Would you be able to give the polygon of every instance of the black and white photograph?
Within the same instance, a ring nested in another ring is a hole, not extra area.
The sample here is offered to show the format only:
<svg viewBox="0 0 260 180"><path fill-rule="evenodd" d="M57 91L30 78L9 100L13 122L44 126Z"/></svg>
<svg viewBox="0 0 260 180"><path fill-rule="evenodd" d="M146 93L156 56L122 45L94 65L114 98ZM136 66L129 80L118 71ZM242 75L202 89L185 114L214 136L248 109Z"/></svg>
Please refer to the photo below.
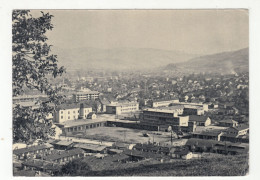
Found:
<svg viewBox="0 0 260 180"><path fill-rule="evenodd" d="M11 27L10 37L11 53L9 61L11 66L10 82L11 100L10 117L4 120L10 121L10 138L1 135L1 142L10 141L11 146L11 158L4 162L12 164L11 176L16 177L150 177L245 177L250 175L252 166L251 136L258 136L250 130L251 116L251 101L253 97L251 93L251 47L250 22L251 8L186 8L182 9L166 8L107 8L71 9L35 8L13 8L10 12L11 16L8 20Z"/></svg>
<svg viewBox="0 0 260 180"><path fill-rule="evenodd" d="M13 176L243 176L248 173L249 131L249 28L248 9L223 10L187 10L12 10L12 45L13 133Z"/></svg>

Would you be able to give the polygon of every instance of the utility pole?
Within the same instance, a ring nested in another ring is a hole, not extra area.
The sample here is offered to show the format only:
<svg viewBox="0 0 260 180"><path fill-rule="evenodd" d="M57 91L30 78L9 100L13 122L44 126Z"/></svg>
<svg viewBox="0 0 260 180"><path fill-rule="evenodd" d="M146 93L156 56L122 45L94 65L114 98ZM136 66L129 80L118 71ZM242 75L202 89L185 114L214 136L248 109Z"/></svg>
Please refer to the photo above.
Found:
<svg viewBox="0 0 260 180"><path fill-rule="evenodd" d="M124 130L124 141L125 143L125 138L126 134Z"/></svg>
<svg viewBox="0 0 260 180"><path fill-rule="evenodd" d="M172 137L172 129L171 131L171 147L172 145L173 140Z"/></svg>
<svg viewBox="0 0 260 180"><path fill-rule="evenodd" d="M172 133L173 133L172 126L169 126L168 129L169 132L170 130L171 134L171 138L170 136L171 140L171 146L172 144Z"/></svg>

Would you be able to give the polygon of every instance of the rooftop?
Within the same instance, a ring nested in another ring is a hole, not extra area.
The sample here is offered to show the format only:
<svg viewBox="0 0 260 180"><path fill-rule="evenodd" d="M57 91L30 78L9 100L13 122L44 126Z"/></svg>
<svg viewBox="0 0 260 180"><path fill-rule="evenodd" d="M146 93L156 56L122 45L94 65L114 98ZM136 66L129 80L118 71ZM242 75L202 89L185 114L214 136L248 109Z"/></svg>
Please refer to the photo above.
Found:
<svg viewBox="0 0 260 180"><path fill-rule="evenodd" d="M154 102L168 102L178 100L178 98L173 98L171 99L157 99L151 100Z"/></svg>
<svg viewBox="0 0 260 180"><path fill-rule="evenodd" d="M97 119L81 119L66 121L63 123L61 123L65 126L63 127L65 128L77 126L92 124L97 123L104 122L108 121L102 118L103 119L99 119L97 116Z"/></svg>
<svg viewBox="0 0 260 180"><path fill-rule="evenodd" d="M124 153L125 154L129 156L133 156L143 158L161 158L165 156L161 154L158 154L150 152L146 152L134 150L125 150Z"/></svg>
<svg viewBox="0 0 260 180"><path fill-rule="evenodd" d="M189 121L203 122L205 122L208 118L208 116L202 116L194 115L190 115L189 117Z"/></svg>
<svg viewBox="0 0 260 180"><path fill-rule="evenodd" d="M130 157L122 153L119 153L111 156L107 156L103 159L105 160L114 162L117 161L121 161L129 158Z"/></svg>
<svg viewBox="0 0 260 180"><path fill-rule="evenodd" d="M78 154L83 154L84 152L84 150L77 148L75 149L69 150L67 151L59 152L55 154L51 154L43 157L43 159L47 160L48 161L52 161L66 157L70 157Z"/></svg>
<svg viewBox="0 0 260 180"><path fill-rule="evenodd" d="M56 110L60 110L71 109L75 109L80 108L81 105L83 108L90 108L92 107L87 104L83 103L72 103L70 104L62 104L57 107Z"/></svg>
<svg viewBox="0 0 260 180"><path fill-rule="evenodd" d="M220 130L211 130L209 131L203 131L199 133L196 133L196 132L192 134L202 135L209 136L217 136L223 132Z"/></svg>
<svg viewBox="0 0 260 180"><path fill-rule="evenodd" d="M96 151L100 151L104 150L107 146L94 144L80 143L76 144L72 147L79 148L89 150Z"/></svg>
<svg viewBox="0 0 260 180"><path fill-rule="evenodd" d="M194 105L184 105L184 108L187 109L204 109L200 106Z"/></svg>
<svg viewBox="0 0 260 180"><path fill-rule="evenodd" d="M174 152L174 154L181 155L186 155L191 152L186 148L182 148L184 149L176 149Z"/></svg>
<svg viewBox="0 0 260 180"><path fill-rule="evenodd" d="M118 153L122 153L123 151L124 150L116 149L109 149L110 152Z"/></svg>
<svg viewBox="0 0 260 180"><path fill-rule="evenodd" d="M190 146L194 145L198 147L204 147L202 146L211 147L218 143L218 141L214 140L198 139L194 138L190 138L190 140L189 138L185 145L189 145Z"/></svg>
<svg viewBox="0 0 260 180"><path fill-rule="evenodd" d="M231 123L229 124L237 123L237 121L230 119L227 119L219 121L221 123Z"/></svg>
<svg viewBox="0 0 260 180"><path fill-rule="evenodd" d="M51 144L46 143L46 144L36 146L32 146L25 148L17 149L13 150L13 153L16 154L21 154L34 151L39 150L45 149L53 147Z"/></svg>
<svg viewBox="0 0 260 180"><path fill-rule="evenodd" d="M201 106L204 104L202 103L198 103L184 102L177 102L179 103L175 103L173 104L180 105L188 105L197 106Z"/></svg>
<svg viewBox="0 0 260 180"><path fill-rule="evenodd" d="M57 163L55 163L43 160L37 159L33 159L35 160L27 161L26 161L21 164L28 166L39 168L42 168L46 170L52 170L57 171L62 167Z"/></svg>
<svg viewBox="0 0 260 180"><path fill-rule="evenodd" d="M230 128L233 128L239 131L247 129L249 129L249 125L245 124L239 124L238 126L232 127Z"/></svg>
<svg viewBox="0 0 260 180"><path fill-rule="evenodd" d="M76 103L72 103L74 104L62 104L57 107L56 110L62 110L69 109L73 109L80 108L80 105Z"/></svg>
<svg viewBox="0 0 260 180"><path fill-rule="evenodd" d="M68 146L74 143L71 141L62 140L60 141L59 141L53 144L56 144L54 145Z"/></svg>
<svg viewBox="0 0 260 180"><path fill-rule="evenodd" d="M166 113L173 113L177 110L179 109L183 109L183 106L169 106L171 107L167 107L155 108L148 108L143 110L146 111L157 112Z"/></svg>
<svg viewBox="0 0 260 180"><path fill-rule="evenodd" d="M135 102L126 102L122 103L113 103L107 104L107 106L111 106L115 107L122 106L137 105L139 103Z"/></svg>

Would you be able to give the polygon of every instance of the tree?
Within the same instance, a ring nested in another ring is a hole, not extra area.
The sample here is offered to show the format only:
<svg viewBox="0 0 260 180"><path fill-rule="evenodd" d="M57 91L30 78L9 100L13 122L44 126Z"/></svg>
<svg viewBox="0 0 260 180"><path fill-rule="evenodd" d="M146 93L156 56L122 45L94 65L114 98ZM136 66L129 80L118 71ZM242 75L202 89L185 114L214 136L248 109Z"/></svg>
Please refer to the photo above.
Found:
<svg viewBox="0 0 260 180"><path fill-rule="evenodd" d="M191 146L191 151L194 152L196 151L196 146L194 145Z"/></svg>
<svg viewBox="0 0 260 180"><path fill-rule="evenodd" d="M90 167L84 160L80 159L77 159L73 160L66 164L62 166L61 171L61 172L56 175L60 176L62 175L65 176L75 176L86 175L91 169Z"/></svg>
<svg viewBox="0 0 260 180"><path fill-rule="evenodd" d="M207 150L208 150L206 146L204 145L202 148L202 152L207 152Z"/></svg>
<svg viewBox="0 0 260 180"><path fill-rule="evenodd" d="M38 90L39 92L48 96L47 100L37 102L38 108L29 108L18 105L13 107L13 138L14 142L19 141L23 141L27 142L31 139L45 139L49 135L54 133L54 131L51 127L51 122L48 121L46 117L49 113L53 111L53 107L48 104L55 103L54 107L60 103L63 97L58 94L60 88L49 83L48 79L52 77L55 78L65 72L64 67L58 67L57 62L57 55L50 54L51 46L47 44L48 37L44 34L49 30L53 30L53 26L51 23L51 19L53 16L48 13L41 12L41 16L36 18L31 15L29 10L14 10L12 16L12 85L13 97L23 95L25 89Z"/></svg>

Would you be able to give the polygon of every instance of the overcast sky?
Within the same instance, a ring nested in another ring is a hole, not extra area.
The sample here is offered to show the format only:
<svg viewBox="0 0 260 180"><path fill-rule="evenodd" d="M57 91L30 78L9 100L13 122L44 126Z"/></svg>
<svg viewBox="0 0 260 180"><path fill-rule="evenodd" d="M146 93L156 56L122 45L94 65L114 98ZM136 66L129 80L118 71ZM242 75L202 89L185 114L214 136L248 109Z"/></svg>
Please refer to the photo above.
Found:
<svg viewBox="0 0 260 180"><path fill-rule="evenodd" d="M248 47L249 35L249 19L247 10L45 10L45 12L49 12L54 16L53 21L54 27L53 31L49 32L48 36L52 44L60 48L74 48L89 47L109 49L110 48L122 48L126 47L135 48L151 48L184 51L189 53L204 54L209 54L224 51L230 51Z"/></svg>

